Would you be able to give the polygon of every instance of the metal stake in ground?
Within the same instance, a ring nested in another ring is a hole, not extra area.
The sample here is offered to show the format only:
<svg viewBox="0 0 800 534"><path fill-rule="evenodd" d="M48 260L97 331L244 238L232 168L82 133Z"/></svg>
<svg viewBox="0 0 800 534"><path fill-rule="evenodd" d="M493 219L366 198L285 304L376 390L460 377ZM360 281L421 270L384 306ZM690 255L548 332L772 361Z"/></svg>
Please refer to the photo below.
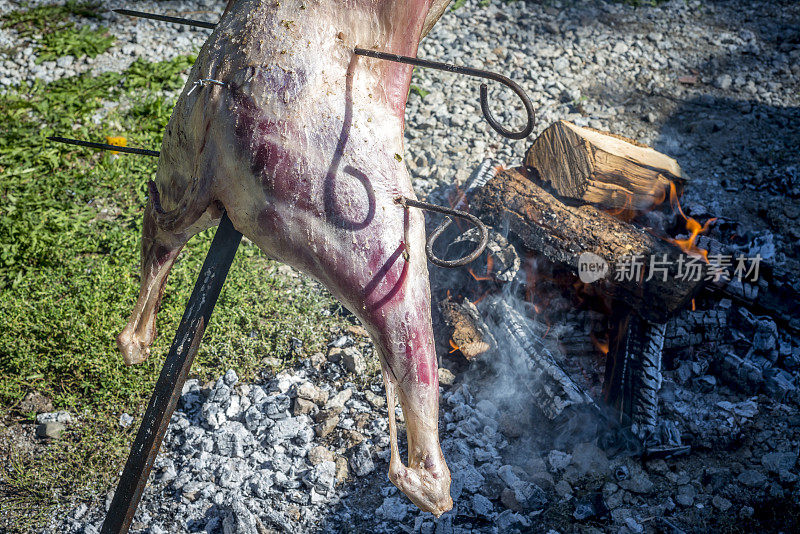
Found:
<svg viewBox="0 0 800 534"><path fill-rule="evenodd" d="M185 311L138 432L101 531L105 534L122 534L127 533L137 508L157 454L208 322L242 237L225 213L222 218Z"/></svg>

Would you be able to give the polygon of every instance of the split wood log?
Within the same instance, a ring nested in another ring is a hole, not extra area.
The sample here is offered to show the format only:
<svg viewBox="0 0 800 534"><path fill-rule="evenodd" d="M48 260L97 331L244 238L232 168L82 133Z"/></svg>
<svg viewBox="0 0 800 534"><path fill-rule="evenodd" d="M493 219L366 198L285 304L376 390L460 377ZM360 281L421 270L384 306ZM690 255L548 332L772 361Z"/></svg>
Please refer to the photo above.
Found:
<svg viewBox="0 0 800 534"><path fill-rule="evenodd" d="M537 138L527 152L525 163L528 168L536 171L540 180L551 185L560 196L611 209L644 210L662 202L669 193L670 182L674 182L680 191L684 182L680 167L675 160L651 148L617 135L575 125L563 120L551 125Z"/></svg>
<svg viewBox="0 0 800 534"><path fill-rule="evenodd" d="M662 323L674 312L684 307L701 287L703 282L678 271L692 260L677 247L634 226L621 221L589 205L575 207L566 205L526 177L524 168L505 170L489 181L486 186L475 192L471 204L472 212L497 228L507 228L520 239L525 246L578 275L580 255L588 252L598 256L609 265L606 277L595 282L608 294L628 304L647 320Z"/></svg>

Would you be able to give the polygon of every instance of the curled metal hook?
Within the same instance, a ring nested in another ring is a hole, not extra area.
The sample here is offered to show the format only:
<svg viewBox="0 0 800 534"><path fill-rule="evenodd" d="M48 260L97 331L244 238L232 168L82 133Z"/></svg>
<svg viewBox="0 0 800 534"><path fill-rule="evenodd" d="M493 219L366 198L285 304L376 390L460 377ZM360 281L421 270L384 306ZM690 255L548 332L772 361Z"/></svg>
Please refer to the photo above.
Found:
<svg viewBox="0 0 800 534"><path fill-rule="evenodd" d="M400 196L394 201L405 208L414 207L427 211L437 212L449 216L429 235L426 245L426 254L429 260L434 264L441 267L450 268L460 267L468 264L477 259L487 246L489 235L487 226L475 216L466 212ZM453 260L444 260L435 255L433 248L436 241L452 222L451 217L459 218L467 220L479 229L481 236L480 242L476 250L466 256Z"/></svg>
<svg viewBox="0 0 800 534"><path fill-rule="evenodd" d="M483 115L492 128L500 134L510 139L523 139L529 136L533 130L535 123L535 115L531 101L522 88L515 82L506 76L486 70L462 66L458 66L440 62L359 48L354 48L354 54L408 64L492 80L500 83L510 88L521 99L527 115L527 124L522 130L515 132L507 129L498 123L491 112L488 103L488 86L483 82L480 87L480 102Z"/></svg>

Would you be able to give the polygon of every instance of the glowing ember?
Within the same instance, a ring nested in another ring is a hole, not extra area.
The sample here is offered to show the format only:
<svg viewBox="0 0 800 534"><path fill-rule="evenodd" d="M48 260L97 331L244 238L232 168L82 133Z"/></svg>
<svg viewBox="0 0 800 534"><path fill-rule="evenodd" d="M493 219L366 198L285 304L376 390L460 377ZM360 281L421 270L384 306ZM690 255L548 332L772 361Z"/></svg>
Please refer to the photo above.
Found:
<svg viewBox="0 0 800 534"><path fill-rule="evenodd" d="M488 255L487 258L486 275L482 276L476 275L474 271L471 268L467 270L476 281L489 281L493 279L493 278L490 274L493 268L493 260L491 255Z"/></svg>
<svg viewBox="0 0 800 534"><path fill-rule="evenodd" d="M450 353L452 353L460 350L460 347L451 339L450 338L449 343L452 348L449 352Z"/></svg>

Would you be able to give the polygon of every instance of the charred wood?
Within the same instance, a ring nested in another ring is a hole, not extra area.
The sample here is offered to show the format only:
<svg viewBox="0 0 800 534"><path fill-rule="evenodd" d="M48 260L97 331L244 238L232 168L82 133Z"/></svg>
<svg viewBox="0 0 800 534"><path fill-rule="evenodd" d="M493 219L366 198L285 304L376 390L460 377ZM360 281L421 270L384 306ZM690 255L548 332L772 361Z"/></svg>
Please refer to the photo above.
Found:
<svg viewBox="0 0 800 534"><path fill-rule="evenodd" d="M720 259L724 257L733 260L730 265L716 267L721 274L718 281L707 281L704 287L705 292L718 297L727 297L752 310L759 315L769 315L785 329L796 335L800 334L800 294L792 285L793 280L786 280L775 274L771 264L762 261L755 277L741 277L735 276L736 260L741 254L715 239L708 236L699 236L696 243L699 248L707 250L710 262L719 264Z"/></svg>
<svg viewBox="0 0 800 534"><path fill-rule="evenodd" d="M495 299L487 304L488 317L496 327L495 334L498 344L498 350L505 351L518 350L526 356L523 360L531 373L532 379L529 385L529 390L538 409L551 421L565 422L577 412L601 415L601 411L594 402L562 369L553 355L540 339L547 328L528 320L518 311L502 299Z"/></svg>
<svg viewBox="0 0 800 534"><path fill-rule="evenodd" d="M708 342L718 342L723 340L728 330L728 323L729 315L727 310L721 309L714 309L710 310L686 311L671 318L666 325L666 330L663 349L678 349L697 345Z"/></svg>
<svg viewBox="0 0 800 534"><path fill-rule="evenodd" d="M604 386L604 395L607 403L616 410L621 420L630 422L632 432L643 439L654 432L658 423L658 394L662 379L661 370L662 352L665 339L666 323L653 323L633 313L620 322L623 334L617 336L618 342L613 346Z"/></svg>
<svg viewBox="0 0 800 534"><path fill-rule="evenodd" d="M728 353L719 358L716 363L717 374L722 378L725 383L733 388L749 395L756 394L761 388L764 381L763 370L748 359L740 357L732 353Z"/></svg>
<svg viewBox="0 0 800 534"><path fill-rule="evenodd" d="M523 169L511 169L500 173L474 194L472 206L478 215L498 228L507 225L525 246L577 274L580 255L586 251L601 257L609 266L611 274L596 282L609 295L625 302L649 320L662 323L674 312L684 307L701 287L703 282L679 276L678 258L682 256L684 264L690 259L678 248L632 225L622 222L592 206L568 207L525 176ZM635 264L635 258L643 258L641 267ZM651 267L658 261L659 273ZM631 271L632 276L623 276L627 271Z"/></svg>
<svg viewBox="0 0 800 534"><path fill-rule="evenodd" d="M466 298L461 302L456 302L449 297L440 303L440 308L445 322L451 330L451 338L455 346L469 361L494 347L496 343L474 304Z"/></svg>

